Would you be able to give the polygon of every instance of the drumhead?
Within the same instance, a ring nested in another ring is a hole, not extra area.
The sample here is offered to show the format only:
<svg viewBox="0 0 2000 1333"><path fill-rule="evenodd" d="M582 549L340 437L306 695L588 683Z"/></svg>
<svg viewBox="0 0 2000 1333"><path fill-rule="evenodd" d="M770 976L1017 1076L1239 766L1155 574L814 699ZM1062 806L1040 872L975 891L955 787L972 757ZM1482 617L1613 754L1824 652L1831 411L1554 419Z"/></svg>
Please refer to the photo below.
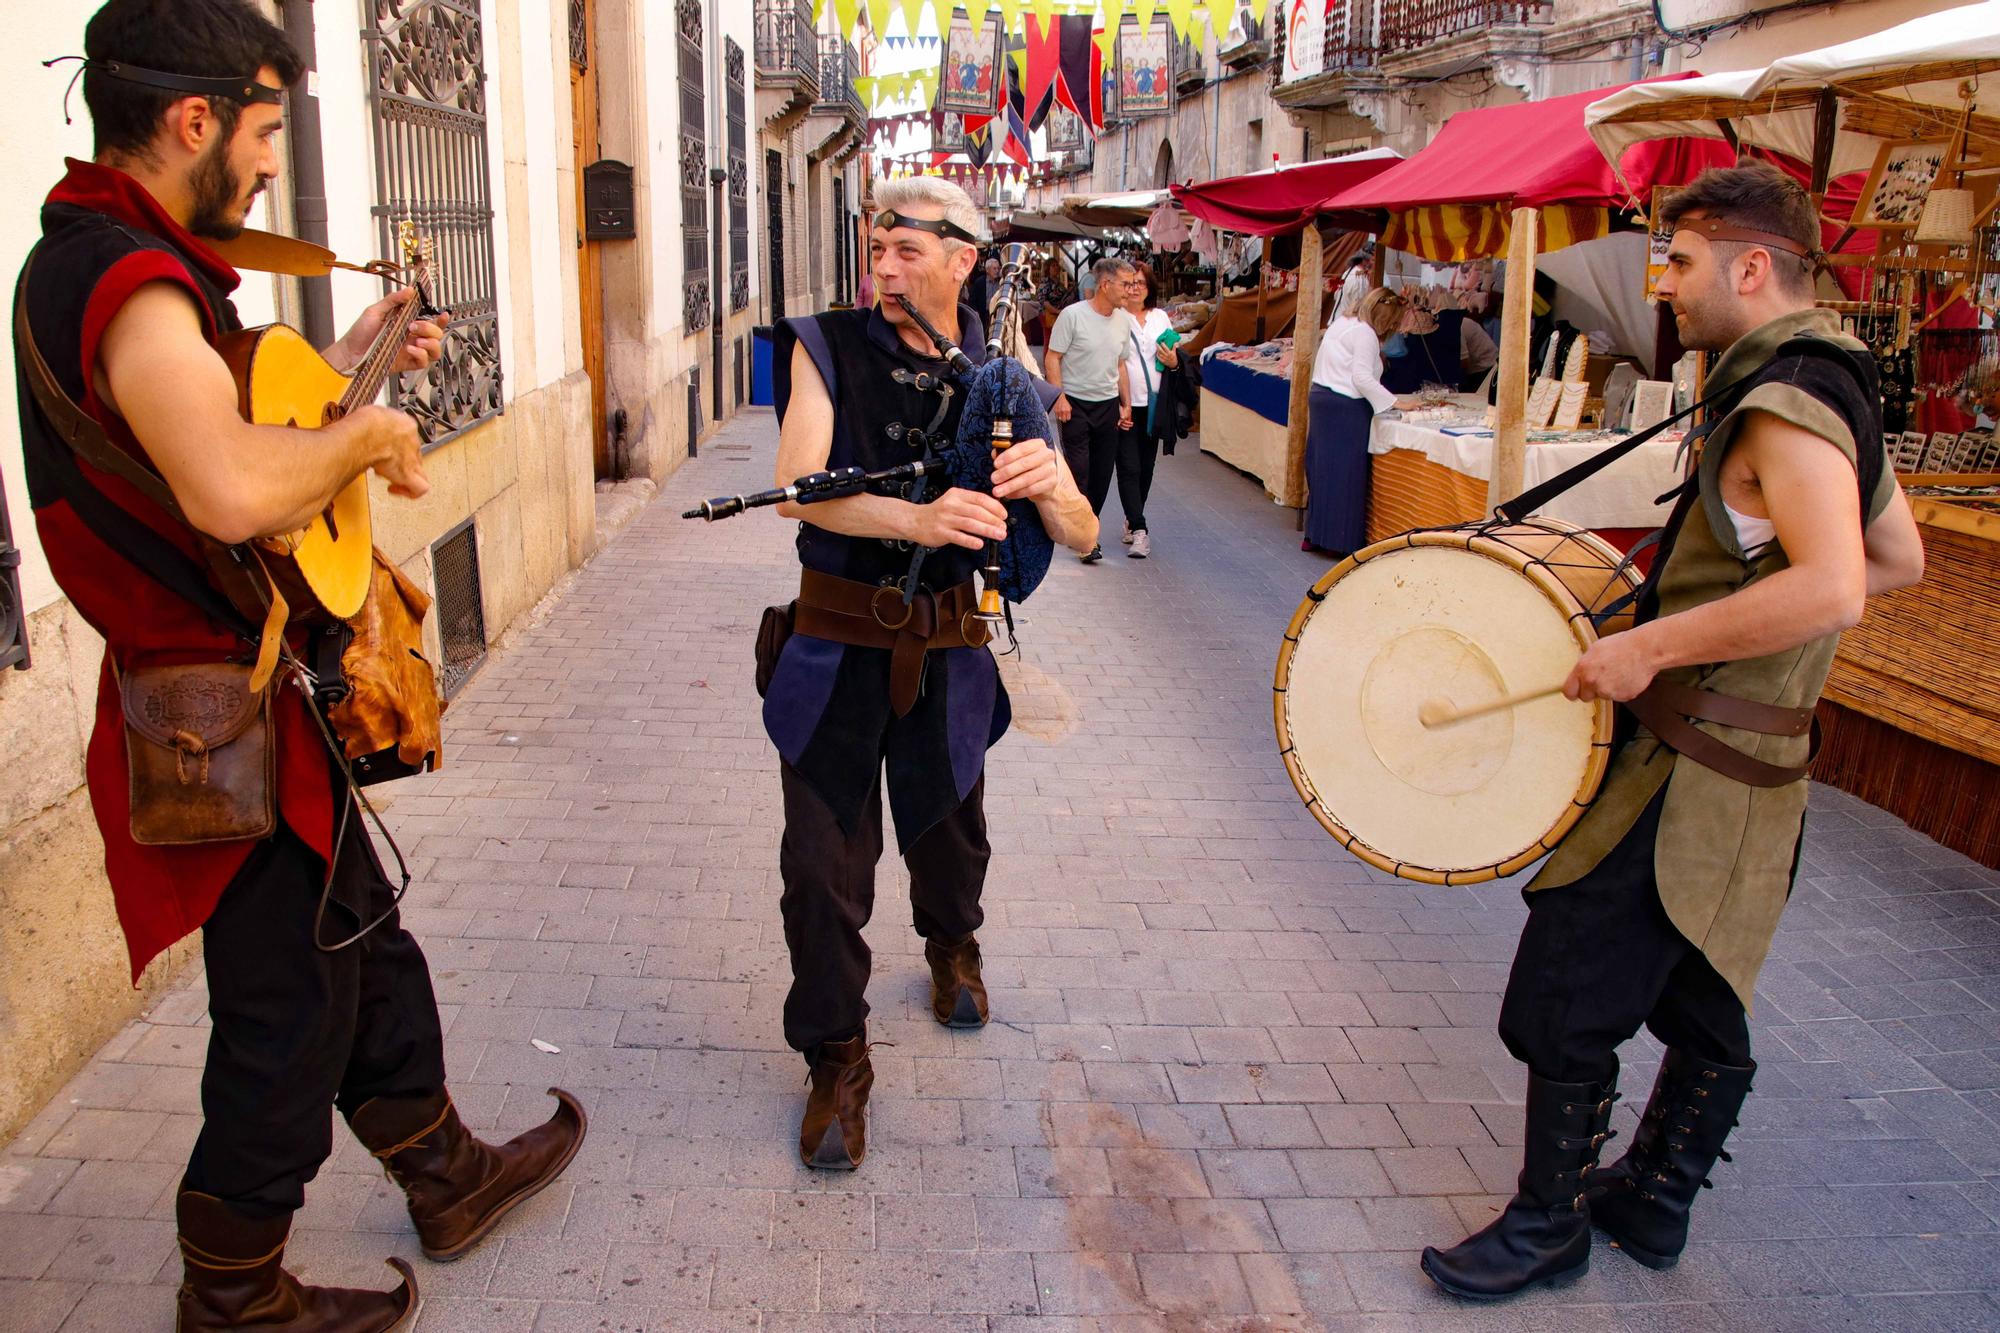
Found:
<svg viewBox="0 0 2000 1333"><path fill-rule="evenodd" d="M1602 588L1631 586L1608 576L1618 554L1599 540L1557 524L1543 541L1469 538L1466 532L1409 534L1368 548L1328 572L1305 598L1281 648L1274 695L1280 750L1295 784L1319 821L1357 855L1402 877L1437 883L1475 882L1515 872L1550 850L1588 805L1606 766L1613 717L1610 704L1567 701L1560 694L1450 725L1426 729L1417 716L1425 702L1442 698L1461 708L1561 682L1595 637L1567 568L1561 576L1539 563L1551 543L1597 567Z"/></svg>

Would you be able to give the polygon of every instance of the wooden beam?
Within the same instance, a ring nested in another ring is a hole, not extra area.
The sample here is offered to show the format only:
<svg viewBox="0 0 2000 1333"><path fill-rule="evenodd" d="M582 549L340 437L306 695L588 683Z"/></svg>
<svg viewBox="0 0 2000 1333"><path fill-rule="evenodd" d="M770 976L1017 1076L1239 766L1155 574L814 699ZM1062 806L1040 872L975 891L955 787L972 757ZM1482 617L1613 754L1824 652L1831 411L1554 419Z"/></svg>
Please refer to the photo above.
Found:
<svg viewBox="0 0 2000 1333"><path fill-rule="evenodd" d="M1530 345L1536 267L1538 215L1536 208L1516 208L1512 215L1498 373L1494 448L1486 506L1490 512L1523 490Z"/></svg>
<svg viewBox="0 0 2000 1333"><path fill-rule="evenodd" d="M1309 398L1313 368L1321 333L1323 242L1316 226L1308 224L1301 236L1301 250L1294 330L1294 363L1290 376L1286 442L1286 457L1281 502L1290 507L1302 507L1305 502L1305 457L1309 418Z"/></svg>
<svg viewBox="0 0 2000 1333"><path fill-rule="evenodd" d="M1838 97L1831 88L1821 90L1815 107L1810 190L1816 209L1823 203L1828 187L1837 131Z"/></svg>

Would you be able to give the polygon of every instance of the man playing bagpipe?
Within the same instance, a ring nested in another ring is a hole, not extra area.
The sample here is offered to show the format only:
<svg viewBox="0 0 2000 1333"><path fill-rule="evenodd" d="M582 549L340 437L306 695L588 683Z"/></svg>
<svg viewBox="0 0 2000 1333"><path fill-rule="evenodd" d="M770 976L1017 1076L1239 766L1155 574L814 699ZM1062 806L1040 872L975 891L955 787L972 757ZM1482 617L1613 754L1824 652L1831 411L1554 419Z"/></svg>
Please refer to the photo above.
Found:
<svg viewBox="0 0 2000 1333"><path fill-rule="evenodd" d="M884 769L899 848L909 869L914 926L926 942L935 1019L954 1028L980 1028L988 1018L976 933L989 850L982 804L984 751L1006 731L1011 713L976 605L973 577L986 545L1023 532L1049 539L1083 553L1097 542L1097 521L1057 451L1025 429L1020 440L991 457L990 494L955 471L952 482L901 497L874 493L779 509L801 520L797 545L803 571L788 636L760 635L765 726L781 757L785 826L780 855L783 921L795 978L784 1008L785 1037L811 1065L811 1089L801 1128L800 1154L811 1167L852 1170L865 1154L865 1110L871 1079L866 1030L870 951L861 934L873 908L874 869L882 850L880 794ZM966 411L998 377L1028 386L1019 366L988 366L984 386L953 373L958 341L980 362L983 316L958 301L978 257L979 214L963 190L935 178L878 182L870 242L877 306L783 321L777 328L775 402L781 422L778 483L830 468L886 469L933 455L956 440ZM1026 401L1022 419L1040 424L1040 404Z"/></svg>

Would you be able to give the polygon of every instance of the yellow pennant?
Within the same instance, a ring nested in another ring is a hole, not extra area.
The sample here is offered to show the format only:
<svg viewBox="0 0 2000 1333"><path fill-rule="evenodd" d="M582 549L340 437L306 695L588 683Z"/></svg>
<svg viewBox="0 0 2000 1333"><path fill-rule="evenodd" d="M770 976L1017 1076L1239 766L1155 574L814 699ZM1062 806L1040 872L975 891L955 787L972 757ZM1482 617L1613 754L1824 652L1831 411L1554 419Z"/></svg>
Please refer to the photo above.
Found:
<svg viewBox="0 0 2000 1333"><path fill-rule="evenodd" d="M921 23L921 15L928 0L900 0L900 8L904 19L907 37L915 38L918 34Z"/></svg>
<svg viewBox="0 0 2000 1333"><path fill-rule="evenodd" d="M1164 0L1166 9L1175 32L1184 38L1193 39L1193 17L1195 0Z"/></svg>
<svg viewBox="0 0 2000 1333"><path fill-rule="evenodd" d="M854 32L859 9L860 0L831 0L836 18L837 28L841 36L850 41L853 40Z"/></svg>
<svg viewBox="0 0 2000 1333"><path fill-rule="evenodd" d="M879 41L886 34L890 17L892 0L864 0L870 30Z"/></svg>
<svg viewBox="0 0 2000 1333"><path fill-rule="evenodd" d="M1105 31L1114 35L1119 31L1126 7L1126 0L1102 0L1102 20Z"/></svg>
<svg viewBox="0 0 2000 1333"><path fill-rule="evenodd" d="M1136 19L1141 30L1148 30L1152 27L1158 0L1134 0L1133 6Z"/></svg>
<svg viewBox="0 0 2000 1333"><path fill-rule="evenodd" d="M999 11L1002 34L1009 36L1019 35L1022 31L1020 20L1020 11L1023 0L994 0L994 6Z"/></svg>
<svg viewBox="0 0 2000 1333"><path fill-rule="evenodd" d="M1269 0L1250 0L1250 7L1252 19L1262 25L1268 8Z"/></svg>
<svg viewBox="0 0 2000 1333"><path fill-rule="evenodd" d="M870 76L858 76L851 80L854 90L864 103L872 110L878 106L877 98L878 78Z"/></svg>
<svg viewBox="0 0 2000 1333"><path fill-rule="evenodd" d="M1108 28L1094 33L1093 40L1102 54L1108 68L1115 60L1115 50L1117 39L1117 30Z"/></svg>
<svg viewBox="0 0 2000 1333"><path fill-rule="evenodd" d="M1207 0L1207 14L1210 27L1219 43L1228 32L1235 16L1236 4L1235 0Z"/></svg>

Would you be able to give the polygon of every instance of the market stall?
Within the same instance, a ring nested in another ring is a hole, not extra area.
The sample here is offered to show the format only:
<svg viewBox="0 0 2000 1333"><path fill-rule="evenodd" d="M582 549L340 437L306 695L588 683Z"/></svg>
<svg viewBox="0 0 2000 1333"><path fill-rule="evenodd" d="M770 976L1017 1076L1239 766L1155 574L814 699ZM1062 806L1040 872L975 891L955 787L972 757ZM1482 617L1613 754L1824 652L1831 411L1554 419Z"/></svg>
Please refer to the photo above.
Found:
<svg viewBox="0 0 2000 1333"><path fill-rule="evenodd" d="M1187 349L1202 358L1201 448L1258 480L1276 503L1294 508L1304 507L1304 404L1329 281L1363 242L1357 234L1338 234L1324 241L1318 225L1329 198L1393 166L1401 158L1391 150L1376 150L1202 183L1170 186L1173 198L1202 225L1262 238L1268 248L1276 237L1300 237L1298 268L1284 269L1266 260L1260 281L1252 292L1228 297Z"/></svg>
<svg viewBox="0 0 2000 1333"><path fill-rule="evenodd" d="M1633 144L1615 174L1586 131L1584 112L1608 90L1453 115L1426 149L1331 200L1330 212L1378 231L1384 246L1441 266L1508 255L1507 290L1521 293L1518 330L1499 367L1500 402L1490 421L1483 404L1462 403L1433 420L1375 422L1368 527L1371 539L1418 527L1470 521L1489 513L1492 503L1612 445L1632 426L1666 416L1662 366L1679 348L1660 348L1657 317L1646 301L1644 221L1630 218L1627 205L1656 186L1684 184L1708 165L1734 160L1726 145L1671 139ZM1658 440L1559 502L1564 517L1628 544L1666 517L1654 499L1674 485L1676 436ZM1538 266L1560 272L1569 320L1585 321L1572 337L1541 336L1530 365L1528 294ZM1407 286L1417 308L1435 318L1457 317L1461 288ZM1615 361L1630 365L1622 380L1653 385L1644 395L1606 395Z"/></svg>
<svg viewBox="0 0 2000 1333"><path fill-rule="evenodd" d="M2000 4L1984 3L1934 13L1856 41L1784 58L1764 69L1621 92L1593 104L1585 118L1607 161L1663 140L1714 141L1752 152L1779 152L1805 162L1837 239L1851 233L1868 241L1863 253L1834 256L1842 294L1829 302L1874 349L1884 380L1884 416L1892 453L1925 541L1927 574L1919 586L1871 598L1863 623L1843 636L1820 710L1824 739L1813 774L1894 813L1920 831L1991 866L2000 866L2000 662L1992 650L2000 624L1999 452L1992 431L2000 406L2000 245L1994 172L2000 169L2000 121L1978 112L2000 92Z"/></svg>

